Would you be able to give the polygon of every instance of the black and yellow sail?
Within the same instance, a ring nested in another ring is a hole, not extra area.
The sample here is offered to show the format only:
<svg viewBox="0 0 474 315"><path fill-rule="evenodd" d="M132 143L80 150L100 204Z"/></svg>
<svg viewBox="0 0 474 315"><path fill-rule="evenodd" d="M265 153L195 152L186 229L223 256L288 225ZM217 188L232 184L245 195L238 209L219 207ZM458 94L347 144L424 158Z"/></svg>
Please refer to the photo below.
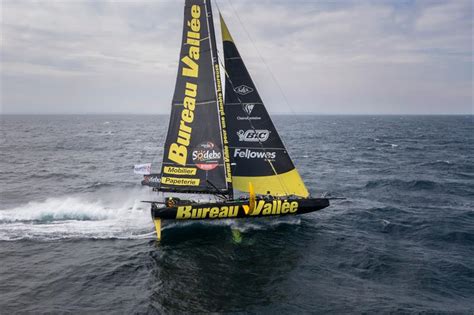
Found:
<svg viewBox="0 0 474 315"><path fill-rule="evenodd" d="M159 190L163 191L184 192L194 192L230 194L232 190L231 183L229 155L224 123L224 108L213 22L212 12L209 0L186 0L184 10L184 23L178 72L172 106L169 127L163 154L162 175Z"/></svg>
<svg viewBox="0 0 474 315"><path fill-rule="evenodd" d="M294 195L306 198L309 194L284 145L266 109L239 53L232 37L221 15L221 24L226 74L226 89L225 98L226 128L228 137L232 167L233 187L241 191L249 192L249 182L257 194L270 194L274 196L285 195Z"/></svg>

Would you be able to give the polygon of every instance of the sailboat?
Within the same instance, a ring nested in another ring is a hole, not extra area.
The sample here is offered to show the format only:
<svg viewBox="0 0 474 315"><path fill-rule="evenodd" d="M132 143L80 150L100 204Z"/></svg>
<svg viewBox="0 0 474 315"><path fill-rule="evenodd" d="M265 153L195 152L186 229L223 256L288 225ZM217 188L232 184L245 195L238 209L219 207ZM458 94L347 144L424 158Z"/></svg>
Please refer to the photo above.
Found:
<svg viewBox="0 0 474 315"><path fill-rule="evenodd" d="M328 198L312 198L289 155L264 105L223 18L220 14L224 56L225 99L210 0L185 0L182 40L178 73L172 102L169 126L164 148L161 174L147 175L142 183L168 195L179 194L180 198L171 196L162 201L149 201L158 239L161 239L162 220L212 220L242 218L275 217L308 213L329 207ZM215 200L203 202L182 198L183 194L206 194L216 196ZM234 197L234 190L249 195Z"/></svg>

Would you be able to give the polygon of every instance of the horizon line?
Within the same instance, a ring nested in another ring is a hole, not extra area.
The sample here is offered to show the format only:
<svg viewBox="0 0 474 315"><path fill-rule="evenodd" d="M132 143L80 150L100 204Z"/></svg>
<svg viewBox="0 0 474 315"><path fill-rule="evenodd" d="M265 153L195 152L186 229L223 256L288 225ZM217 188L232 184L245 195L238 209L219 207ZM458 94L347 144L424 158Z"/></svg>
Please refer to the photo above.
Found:
<svg viewBox="0 0 474 315"><path fill-rule="evenodd" d="M470 116L474 115L474 112L468 113L329 113L307 112L299 112L295 113L291 112L274 112L268 114L271 116L276 116L280 115L291 116L314 115L327 116L463 116L467 115ZM135 116L145 116L149 115L154 116L170 116L170 113L138 113L116 112L92 113L94 112L78 113L14 113L16 112L4 113L0 112L0 116L98 116L109 115L124 116L128 115Z"/></svg>

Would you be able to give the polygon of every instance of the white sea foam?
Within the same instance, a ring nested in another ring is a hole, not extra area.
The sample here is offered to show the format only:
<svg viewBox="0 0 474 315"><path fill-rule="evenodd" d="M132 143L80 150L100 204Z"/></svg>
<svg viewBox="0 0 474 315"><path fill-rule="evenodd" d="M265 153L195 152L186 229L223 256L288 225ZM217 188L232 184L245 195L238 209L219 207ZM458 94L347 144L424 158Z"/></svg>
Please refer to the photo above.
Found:
<svg viewBox="0 0 474 315"><path fill-rule="evenodd" d="M99 239L118 238L122 239L137 238L153 238L153 224L150 218L149 205L140 202L144 196L138 196L134 193L117 195L115 200L110 200L110 193L106 198L94 200L90 197L70 197L50 198L41 202L31 202L25 205L10 209L0 210L0 240L36 239L41 240L88 238Z"/></svg>
<svg viewBox="0 0 474 315"><path fill-rule="evenodd" d="M122 190L102 191L89 195L81 195L49 198L40 202L32 202L10 209L0 210L0 241L10 241L28 239L45 241L63 239L155 239L155 234L148 203L142 203L141 200L159 200L160 197L146 189L133 189L128 191ZM163 227L164 231L171 228L184 228L189 225L198 224L225 226L244 232L259 230L271 229L283 224L300 224L300 218L286 217L272 220L264 218L248 220L244 219L233 220L201 221L189 221L181 222L171 221ZM182 195L172 194L176 197L188 198L198 202L212 202L217 200L214 195L191 194Z"/></svg>

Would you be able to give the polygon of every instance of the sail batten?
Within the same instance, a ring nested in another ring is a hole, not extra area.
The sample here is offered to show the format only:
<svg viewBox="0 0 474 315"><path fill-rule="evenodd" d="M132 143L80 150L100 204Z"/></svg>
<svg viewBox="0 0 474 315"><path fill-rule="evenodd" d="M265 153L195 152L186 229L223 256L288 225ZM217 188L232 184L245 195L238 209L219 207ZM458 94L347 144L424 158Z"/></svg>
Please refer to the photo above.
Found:
<svg viewBox="0 0 474 315"><path fill-rule="evenodd" d="M309 194L282 141L264 105L248 71L240 55L222 16L220 16L224 51L224 58L226 73L225 109L231 161L234 166L232 170L233 182L233 187L241 191L248 192L251 183L255 192L260 194L283 195L296 195L308 198Z"/></svg>

